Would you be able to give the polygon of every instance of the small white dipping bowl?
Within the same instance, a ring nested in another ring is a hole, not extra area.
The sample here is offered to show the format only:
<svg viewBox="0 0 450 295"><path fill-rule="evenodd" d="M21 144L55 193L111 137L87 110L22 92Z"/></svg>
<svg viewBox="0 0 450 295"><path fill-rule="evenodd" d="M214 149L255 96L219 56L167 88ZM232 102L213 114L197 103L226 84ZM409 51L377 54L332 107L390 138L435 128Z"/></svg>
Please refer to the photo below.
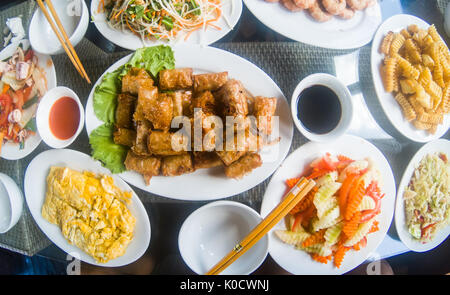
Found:
<svg viewBox="0 0 450 295"><path fill-rule="evenodd" d="M18 221L21 216L23 207L23 195L21 191L17 185L12 178L5 174L0 173L0 234L5 233L11 229Z"/></svg>
<svg viewBox="0 0 450 295"><path fill-rule="evenodd" d="M73 142L83 129L84 125L84 110L79 98L75 92L68 88L59 86L61 87L56 87L48 91L40 100L36 114L36 123L38 131L43 141L49 146L53 148L64 148L68 146ZM80 114L80 118L78 127L76 132L71 138L64 140L57 138L52 132L50 128L49 119L50 111L56 101L65 96L69 97L76 101L79 109Z"/></svg>
<svg viewBox="0 0 450 295"><path fill-rule="evenodd" d="M354 110L351 94L346 86L333 75L322 73L313 74L303 79L297 86L292 94L291 103L291 110L293 119L296 127L305 137L312 141L319 142L329 142L335 140L344 134L348 129L352 121ZM330 132L323 134L319 134L311 132L302 124L298 117L298 99L300 94L306 89L315 85L322 85L327 87L334 91L340 101L342 114L341 113L341 118L337 126Z"/></svg>
<svg viewBox="0 0 450 295"><path fill-rule="evenodd" d="M203 206L190 214L183 224L180 230L178 240L179 249L182 257L185 262L192 270L198 274L204 274L208 271L227 254L263 220L256 211L246 205L232 201L216 201ZM256 270L266 258L268 251L268 237L266 235L251 248L221 273L225 275L244 275L249 274Z"/></svg>
<svg viewBox="0 0 450 295"><path fill-rule="evenodd" d="M87 6L84 0L58 0L52 2L56 12L73 46L76 46L83 38L87 30L89 22L89 14ZM37 52L42 54L53 55L64 53L64 50L57 37L40 8L38 7L34 13L29 28L29 37L32 48ZM56 23L51 14L49 8L47 10L55 25ZM47 8L49 7L45 4Z"/></svg>

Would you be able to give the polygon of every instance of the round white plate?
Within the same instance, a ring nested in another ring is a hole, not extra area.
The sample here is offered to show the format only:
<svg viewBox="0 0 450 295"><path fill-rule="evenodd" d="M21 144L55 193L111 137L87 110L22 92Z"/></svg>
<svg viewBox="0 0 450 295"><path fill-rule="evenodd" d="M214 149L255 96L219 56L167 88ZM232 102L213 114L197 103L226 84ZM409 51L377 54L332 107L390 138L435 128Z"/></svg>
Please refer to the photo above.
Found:
<svg viewBox="0 0 450 295"><path fill-rule="evenodd" d="M334 17L329 21L322 23L318 22L311 17L308 12L303 11L299 12L289 12L280 2L272 3L261 0L244 0L244 2L253 15L268 27L280 34L293 40L316 46L333 49L351 49L361 47L369 43L382 20L380 7L379 3L363 11L357 11L352 19L345 20Z"/></svg>
<svg viewBox="0 0 450 295"><path fill-rule="evenodd" d="M146 186L142 176L135 172L129 171L119 174L124 180L141 189L161 196L183 200L213 200L233 196L248 190L259 184L271 175L279 166L289 151L293 134L293 126L289 103L279 88L271 78L255 65L237 55L212 47L204 47L193 45L180 45L173 48L176 62L176 68L192 67L196 73L228 71L229 77L240 80L248 91L253 95L260 95L278 98L277 109L275 115L279 117L279 134L281 138L280 143L264 148L260 153L264 164L240 180L230 179L225 176L222 167L211 169L201 169L196 172L175 177L166 177L160 176L152 177L151 184ZM101 81L103 77L102 75L94 86L89 96L86 108L86 129L89 135L93 130L104 123L95 116L93 109L93 94L96 87ZM132 55L128 55L111 66L105 73L113 71L128 61Z"/></svg>
<svg viewBox="0 0 450 295"><path fill-rule="evenodd" d="M41 141L41 137L37 131L36 134L28 138L25 142L24 148L22 149L19 148L19 144L9 142L3 145L1 149L0 157L9 160L14 160L21 159L25 157L35 150ZM53 62L51 57L47 55L40 54L36 52L34 53L38 58L38 65L45 71L47 82L47 89L49 90L57 86L56 74Z"/></svg>
<svg viewBox="0 0 450 295"><path fill-rule="evenodd" d="M439 138L445 134L450 125L450 119L448 115L445 115L443 124L439 125L437 131L434 135L422 130L418 130L410 123L405 120L400 107L394 98L393 94L385 91L383 81L380 73L381 65L383 64L384 54L379 52L379 48L382 41L385 36L389 31L398 32L407 27L408 25L415 24L424 29L428 28L429 24L417 17L409 15L395 15L385 21L379 28L376 33L372 44L371 55L371 68L374 85L378 99L386 115L394 127L403 135L411 140L418 142L427 142Z"/></svg>
<svg viewBox="0 0 450 295"><path fill-rule="evenodd" d="M51 166L61 166L80 171L88 171L99 174L110 174L109 170L104 168L97 162L87 155L80 152L68 149L53 149L41 153L33 159L26 170L24 182L24 189L26 201L32 215L39 227L53 243L67 253L87 263L99 266L108 267L114 267L126 265L135 261L143 255L149 246L151 234L151 229L149 219L146 210L138 197L128 184L123 181L117 176L113 176L115 184L122 190L130 191L133 193L131 203L128 207L132 214L136 219L133 239L130 243L124 255L105 263L98 263L89 255L75 246L70 244L63 236L59 227L50 223L42 217L41 210L45 200L46 188L46 179Z"/></svg>
<svg viewBox="0 0 450 295"><path fill-rule="evenodd" d="M213 28L209 28L204 32L200 30L193 32L189 38L184 42L185 35L180 33L179 39L172 41L175 43L183 43L209 45L219 40L230 32L237 23L241 15L243 6L242 0L225 0L223 6L223 16L214 24L220 27L222 30L217 30ZM144 41L139 37L128 30L116 30L107 24L105 12L98 13L99 0L92 0L90 11L95 25L101 34L108 40L121 47L131 50L135 50L142 47L163 44L168 44L164 41L148 40Z"/></svg>
<svg viewBox="0 0 450 295"><path fill-rule="evenodd" d="M285 180L302 174L312 161L328 152L335 155L341 154L356 160L370 157L377 166L382 176L381 190L385 195L382 200L381 207L381 213L376 218L379 222L379 231L373 233L368 236L367 246L359 251L348 251L340 268L335 267L332 261L327 264L322 264L312 260L309 254L303 251L297 250L292 246L284 243L276 237L273 231L277 229L286 229L284 220L280 221L269 233L269 253L276 262L287 271L294 274L306 274L310 275L319 274L327 274L334 275L346 273L362 263L373 253L384 238L390 226L393 216L396 191L393 173L385 157L374 145L364 139L349 135L345 135L331 144L309 142L299 148L287 157L281 166L274 174L266 190L261 207L261 215L264 219L281 201L286 191Z"/></svg>
<svg viewBox="0 0 450 295"><path fill-rule="evenodd" d="M395 213L395 226L401 241L411 250L417 252L423 252L431 250L441 244L450 234L450 226L445 227L438 232L432 241L424 244L413 238L408 231L405 221L405 213L403 197L404 191L410 181L415 169L426 155L438 152L444 152L449 158L450 154L450 141L443 139L438 139L428 143L421 147L413 157L406 168L399 185L396 202Z"/></svg>

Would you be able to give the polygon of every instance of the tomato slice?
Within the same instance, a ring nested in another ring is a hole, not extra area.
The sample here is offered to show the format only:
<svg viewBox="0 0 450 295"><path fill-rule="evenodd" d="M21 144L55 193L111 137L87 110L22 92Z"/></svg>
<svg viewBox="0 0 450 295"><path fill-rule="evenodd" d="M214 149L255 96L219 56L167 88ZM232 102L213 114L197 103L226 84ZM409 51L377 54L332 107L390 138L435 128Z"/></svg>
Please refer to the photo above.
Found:
<svg viewBox="0 0 450 295"><path fill-rule="evenodd" d="M8 116L9 114L12 110L12 101L11 97L7 94L6 93L4 94L0 94L0 126L5 125L8 121Z"/></svg>

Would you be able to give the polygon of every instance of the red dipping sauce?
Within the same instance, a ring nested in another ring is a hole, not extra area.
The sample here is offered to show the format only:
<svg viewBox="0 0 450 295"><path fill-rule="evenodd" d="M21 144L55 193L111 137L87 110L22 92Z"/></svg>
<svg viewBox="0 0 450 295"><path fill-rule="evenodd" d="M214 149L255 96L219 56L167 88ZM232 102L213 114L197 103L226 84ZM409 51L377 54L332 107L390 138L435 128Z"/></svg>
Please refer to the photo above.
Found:
<svg viewBox="0 0 450 295"><path fill-rule="evenodd" d="M53 105L50 110L49 119L49 125L50 129L54 136L62 140L66 140L74 136L78 128L80 120L80 111L78 105L76 101L70 97L64 96L57 100Z"/></svg>

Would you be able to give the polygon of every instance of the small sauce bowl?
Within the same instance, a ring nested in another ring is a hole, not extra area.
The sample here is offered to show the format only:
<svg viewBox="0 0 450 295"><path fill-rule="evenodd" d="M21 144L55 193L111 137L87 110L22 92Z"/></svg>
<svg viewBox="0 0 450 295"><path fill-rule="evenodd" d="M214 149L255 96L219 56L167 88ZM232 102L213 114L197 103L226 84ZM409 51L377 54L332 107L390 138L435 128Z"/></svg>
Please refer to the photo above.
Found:
<svg viewBox="0 0 450 295"><path fill-rule="evenodd" d="M76 138L80 133L84 126L84 110L79 98L75 92L70 89L66 87L55 87L47 92L41 100L38 107L36 115L36 122L38 131L41 137L46 144L53 148L64 148L70 145ZM68 97L74 100L78 106L79 114L79 120L78 127L75 132L70 138L64 139L60 139L52 132L50 124L50 115L52 108L59 99L64 97Z"/></svg>
<svg viewBox="0 0 450 295"><path fill-rule="evenodd" d="M312 141L319 142L329 142L335 140L347 132L353 119L354 109L351 93L345 85L334 76L326 73L319 73L310 75L303 79L297 86L292 94L291 103L291 110L293 119L296 127L305 137ZM304 90L315 85L321 85L327 87L335 93L339 101L341 108L341 118L335 127L327 133L322 134L313 132L307 129L299 118L298 111L299 97Z"/></svg>
<svg viewBox="0 0 450 295"><path fill-rule="evenodd" d="M8 232L13 226L17 223L21 216L23 207L23 195L17 184L7 174L0 173L0 234Z"/></svg>
<svg viewBox="0 0 450 295"><path fill-rule="evenodd" d="M216 201L203 206L192 213L185 221L180 230L178 240L178 244L181 255L186 264L197 274L204 274L208 271L225 256L262 221L261 216L253 209L241 203L232 201ZM228 275L242 275L249 274L255 271L266 258L268 251L268 236L266 235L250 249L224 270L221 274Z"/></svg>

